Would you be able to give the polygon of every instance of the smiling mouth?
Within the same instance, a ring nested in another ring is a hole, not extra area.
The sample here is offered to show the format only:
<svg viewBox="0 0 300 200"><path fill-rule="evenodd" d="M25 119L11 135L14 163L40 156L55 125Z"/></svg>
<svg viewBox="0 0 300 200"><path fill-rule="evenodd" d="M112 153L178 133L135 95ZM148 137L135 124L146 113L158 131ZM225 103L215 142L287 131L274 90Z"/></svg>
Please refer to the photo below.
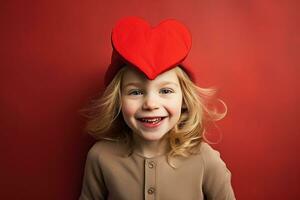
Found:
<svg viewBox="0 0 300 200"><path fill-rule="evenodd" d="M159 123L161 121L165 118L167 117L153 117L151 118L138 118L138 120L144 123L155 124Z"/></svg>

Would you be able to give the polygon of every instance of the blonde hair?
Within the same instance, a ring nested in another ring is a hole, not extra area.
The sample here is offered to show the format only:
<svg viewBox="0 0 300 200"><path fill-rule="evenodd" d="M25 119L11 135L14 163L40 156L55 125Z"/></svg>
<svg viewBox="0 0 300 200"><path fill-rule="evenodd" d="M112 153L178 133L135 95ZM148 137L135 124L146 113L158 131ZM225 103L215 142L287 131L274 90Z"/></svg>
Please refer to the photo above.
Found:
<svg viewBox="0 0 300 200"><path fill-rule="evenodd" d="M171 149L168 155L168 162L172 167L176 167L171 162L171 158L177 156L187 157L190 155L195 153L194 149L204 140L207 141L205 137L206 123L217 121L225 117L227 110L226 104L222 100L218 99L224 106L224 112L219 112L216 107L210 108L208 105L213 99L217 90L214 88L203 88L199 87L191 81L188 75L178 66L174 68L174 69L179 81L183 96L183 103L181 116L177 124L171 129L167 135ZM128 67L123 67L117 73L114 78L104 91L103 95L90 101L90 103L87 107L80 110L80 111L84 117L89 118L85 127L85 131L91 135L96 139L117 140L124 139L129 145L133 144L133 140L130 128L126 124L121 114L121 92L122 78L127 68Z"/></svg>

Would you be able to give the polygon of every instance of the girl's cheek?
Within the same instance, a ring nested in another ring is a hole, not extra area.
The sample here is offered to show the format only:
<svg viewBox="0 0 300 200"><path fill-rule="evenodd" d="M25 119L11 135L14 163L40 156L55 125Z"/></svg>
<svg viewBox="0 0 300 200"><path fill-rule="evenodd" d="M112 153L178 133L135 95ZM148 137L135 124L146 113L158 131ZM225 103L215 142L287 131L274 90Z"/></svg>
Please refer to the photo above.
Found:
<svg viewBox="0 0 300 200"><path fill-rule="evenodd" d="M179 100L175 99L177 100L168 101L166 104L167 107L169 107L169 110L173 113L178 113L176 112L181 111L182 106L182 102L183 101Z"/></svg>
<svg viewBox="0 0 300 200"><path fill-rule="evenodd" d="M135 111L134 104L126 102L123 102L122 105L122 111L126 116L129 115L133 115Z"/></svg>

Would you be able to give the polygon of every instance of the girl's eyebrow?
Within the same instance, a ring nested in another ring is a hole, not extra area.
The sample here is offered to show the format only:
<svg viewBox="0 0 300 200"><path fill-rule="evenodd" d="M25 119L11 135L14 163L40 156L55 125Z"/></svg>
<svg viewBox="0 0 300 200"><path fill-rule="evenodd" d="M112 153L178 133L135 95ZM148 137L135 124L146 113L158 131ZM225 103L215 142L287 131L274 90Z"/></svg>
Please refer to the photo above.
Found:
<svg viewBox="0 0 300 200"><path fill-rule="evenodd" d="M177 87L179 87L179 85L177 83L169 81L164 81L162 82L161 82L157 85L161 86L168 85L173 85ZM124 87L125 88L129 86L139 86L144 84L140 82L129 82L131 83L127 83Z"/></svg>
<svg viewBox="0 0 300 200"><path fill-rule="evenodd" d="M173 85L178 87L180 86L176 83L171 81L164 81L159 84L160 86L169 85Z"/></svg>
<svg viewBox="0 0 300 200"><path fill-rule="evenodd" d="M139 82L129 82L131 83L127 83L124 87L125 88L132 85L133 86L138 86L143 84Z"/></svg>

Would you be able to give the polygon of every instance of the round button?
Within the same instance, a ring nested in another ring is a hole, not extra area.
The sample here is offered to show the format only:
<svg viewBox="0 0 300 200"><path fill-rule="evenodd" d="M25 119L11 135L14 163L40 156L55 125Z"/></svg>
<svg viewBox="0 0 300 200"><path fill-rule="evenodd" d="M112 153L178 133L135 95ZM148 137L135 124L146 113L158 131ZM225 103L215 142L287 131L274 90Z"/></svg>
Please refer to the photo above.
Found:
<svg viewBox="0 0 300 200"><path fill-rule="evenodd" d="M148 189L148 194L152 195L155 191L155 188L151 187Z"/></svg>
<svg viewBox="0 0 300 200"><path fill-rule="evenodd" d="M150 168L154 168L155 164L155 162L154 161L150 161L148 164L149 169Z"/></svg>

